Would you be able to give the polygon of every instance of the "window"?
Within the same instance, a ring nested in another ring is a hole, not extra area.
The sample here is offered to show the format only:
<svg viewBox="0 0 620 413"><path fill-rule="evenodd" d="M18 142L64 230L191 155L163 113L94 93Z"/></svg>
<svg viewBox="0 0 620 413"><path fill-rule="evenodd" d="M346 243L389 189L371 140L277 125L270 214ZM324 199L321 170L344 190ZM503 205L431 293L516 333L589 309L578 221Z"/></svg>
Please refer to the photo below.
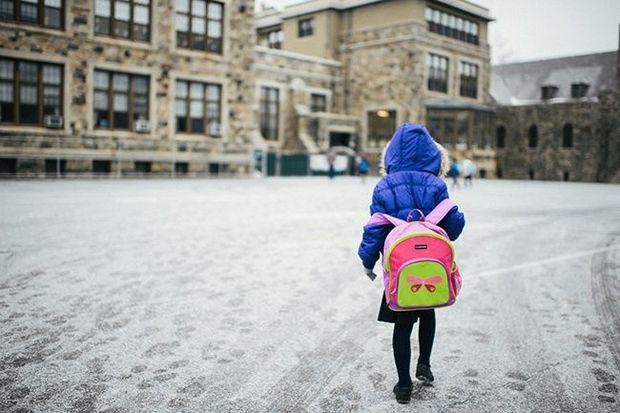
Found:
<svg viewBox="0 0 620 413"><path fill-rule="evenodd" d="M264 139L269 140L277 140L279 136L279 91L277 88L267 87L261 87L260 92L259 110L260 128L261 133Z"/></svg>
<svg viewBox="0 0 620 413"><path fill-rule="evenodd" d="M536 125L533 125L529 128L528 133L528 147L531 148L536 148L538 144L538 129Z"/></svg>
<svg viewBox="0 0 620 413"><path fill-rule="evenodd" d="M396 111L392 110L378 110L376 111L369 111L367 115L368 117L368 145L371 147L382 147L392 136L396 129Z"/></svg>
<svg viewBox="0 0 620 413"><path fill-rule="evenodd" d="M92 163L92 172L96 174L109 174L111 171L111 161L103 160L93 160Z"/></svg>
<svg viewBox="0 0 620 413"><path fill-rule="evenodd" d="M479 23L448 13L429 7L426 8L425 16L429 31L455 39L473 44L479 44Z"/></svg>
<svg viewBox="0 0 620 413"><path fill-rule="evenodd" d="M17 173L17 159L15 158L0 158L0 177L8 175L13 175Z"/></svg>
<svg viewBox="0 0 620 413"><path fill-rule="evenodd" d="M573 83L571 86L571 97L574 98L581 98L586 96L589 88L589 84L583 83Z"/></svg>
<svg viewBox="0 0 620 413"><path fill-rule="evenodd" d="M205 134L215 137L221 137L221 85L214 84L176 80L176 98L175 102L176 124L176 132Z"/></svg>
<svg viewBox="0 0 620 413"><path fill-rule="evenodd" d="M558 90L558 86L549 85L547 86L542 86L541 91L541 97L544 101L545 100L551 99L556 97Z"/></svg>
<svg viewBox="0 0 620 413"><path fill-rule="evenodd" d="M447 93L448 89L448 72L449 60L445 57L433 54L429 54L427 59L428 73L428 89L432 91L437 91Z"/></svg>
<svg viewBox="0 0 620 413"><path fill-rule="evenodd" d="M506 142L505 137L506 139L506 128L503 126L498 126L496 129L496 144L497 148L505 148Z"/></svg>
<svg viewBox="0 0 620 413"><path fill-rule="evenodd" d="M298 37L303 37L312 36L314 31L314 25L313 18L305 18L307 19L302 19L298 21Z"/></svg>
<svg viewBox="0 0 620 413"><path fill-rule="evenodd" d="M326 112L327 110L327 99L326 95L312 93L311 96L311 112Z"/></svg>
<svg viewBox="0 0 620 413"><path fill-rule="evenodd" d="M139 41L148 42L150 38L150 0L95 0L95 33L114 37L123 38Z"/></svg>
<svg viewBox="0 0 620 413"><path fill-rule="evenodd" d="M563 134L562 147L565 148L572 148L573 146L573 129L572 124L568 123L564 125L563 130Z"/></svg>
<svg viewBox="0 0 620 413"><path fill-rule="evenodd" d="M134 163L134 172L138 174L146 174L151 173L152 167L152 163L147 161L137 161L135 162Z"/></svg>
<svg viewBox="0 0 620 413"><path fill-rule="evenodd" d="M22 125L44 126L44 116L49 115L62 115L62 102L63 68L59 65L20 60L0 59L0 122Z"/></svg>
<svg viewBox="0 0 620 413"><path fill-rule="evenodd" d="M47 28L62 29L64 25L64 0L0 0L0 20L5 20L42 26Z"/></svg>
<svg viewBox="0 0 620 413"><path fill-rule="evenodd" d="M221 54L222 50L223 26L223 4L218 2L203 0L178 0L176 3L176 23L177 47L208 51Z"/></svg>
<svg viewBox="0 0 620 413"><path fill-rule="evenodd" d="M94 75L94 107L95 127L103 129L120 129L133 130L135 120L149 120L149 76L135 75L126 73L95 70Z"/></svg>
<svg viewBox="0 0 620 413"><path fill-rule="evenodd" d="M478 66L476 65L464 62L460 62L459 68L460 76L460 95L466 97L477 98L478 82Z"/></svg>
<svg viewBox="0 0 620 413"><path fill-rule="evenodd" d="M188 162L175 162L174 166L176 175L184 175L188 174L189 166Z"/></svg>
<svg viewBox="0 0 620 413"><path fill-rule="evenodd" d="M270 48L277 49L281 49L282 47L283 38L284 38L282 29L276 29L278 30L273 30L268 33L267 36L268 47Z"/></svg>
<svg viewBox="0 0 620 413"><path fill-rule="evenodd" d="M63 175L67 173L66 166L66 159L45 159L45 172L46 176L54 176Z"/></svg>

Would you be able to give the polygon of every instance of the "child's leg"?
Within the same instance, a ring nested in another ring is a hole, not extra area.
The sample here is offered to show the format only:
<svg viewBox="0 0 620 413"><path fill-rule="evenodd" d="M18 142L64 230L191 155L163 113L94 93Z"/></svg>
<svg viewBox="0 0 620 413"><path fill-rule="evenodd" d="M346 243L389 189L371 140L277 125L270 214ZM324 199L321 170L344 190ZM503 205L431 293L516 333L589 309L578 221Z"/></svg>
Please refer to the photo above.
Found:
<svg viewBox="0 0 620 413"><path fill-rule="evenodd" d="M434 310L421 311L419 317L419 328L418 335L420 352L418 362L430 366L430 358L434 340L436 324L435 314Z"/></svg>
<svg viewBox="0 0 620 413"><path fill-rule="evenodd" d="M410 338L414 322L409 322L407 323L397 323L394 325L393 338L393 350L396 367L399 378L399 383L397 384L401 387L408 387L412 385L412 382L410 374L411 351Z"/></svg>

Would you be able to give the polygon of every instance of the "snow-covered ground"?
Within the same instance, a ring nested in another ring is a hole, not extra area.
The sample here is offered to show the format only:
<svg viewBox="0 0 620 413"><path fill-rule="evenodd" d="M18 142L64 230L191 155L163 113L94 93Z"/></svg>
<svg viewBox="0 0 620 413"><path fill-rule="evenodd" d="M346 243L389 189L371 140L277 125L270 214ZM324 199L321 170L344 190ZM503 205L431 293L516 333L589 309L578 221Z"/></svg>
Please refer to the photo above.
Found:
<svg viewBox="0 0 620 413"><path fill-rule="evenodd" d="M350 412L422 411L426 412L619 411L620 349L620 187L608 185L503 181L475 181L474 188L451 191L467 217L466 230L455 246L464 280L464 292L454 307L438 310L438 331L431 363L437 380L433 387L416 386L411 406L396 405L391 390L396 378L391 351L391 326L375 322L382 291L380 282L371 283L362 273L356 253L374 181L311 179L136 181L0 182L0 412Z"/></svg>

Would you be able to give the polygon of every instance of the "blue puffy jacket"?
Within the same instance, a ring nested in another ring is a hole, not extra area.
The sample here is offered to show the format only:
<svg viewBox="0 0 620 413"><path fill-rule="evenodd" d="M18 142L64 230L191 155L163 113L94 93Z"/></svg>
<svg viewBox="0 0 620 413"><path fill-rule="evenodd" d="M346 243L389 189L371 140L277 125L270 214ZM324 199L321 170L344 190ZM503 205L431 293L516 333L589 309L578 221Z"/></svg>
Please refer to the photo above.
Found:
<svg viewBox="0 0 620 413"><path fill-rule="evenodd" d="M449 197L445 182L438 177L441 165L441 154L427 130L421 125L407 123L400 126L394 134L388 146L384 161L387 175L381 179L374 189L370 213L382 212L405 220L413 209L420 209L425 215L429 213L443 200ZM379 258L387 235L394 226L382 225L364 226L363 238L358 251L365 268L372 269ZM464 216L455 206L439 224L447 233L451 240L456 239L462 231L465 224Z"/></svg>

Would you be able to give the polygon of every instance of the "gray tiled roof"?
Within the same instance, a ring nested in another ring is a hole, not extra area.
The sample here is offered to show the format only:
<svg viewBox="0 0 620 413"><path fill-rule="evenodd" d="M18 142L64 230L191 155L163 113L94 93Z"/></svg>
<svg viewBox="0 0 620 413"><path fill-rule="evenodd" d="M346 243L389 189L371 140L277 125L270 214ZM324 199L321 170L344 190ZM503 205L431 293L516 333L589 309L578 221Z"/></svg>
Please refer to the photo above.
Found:
<svg viewBox="0 0 620 413"><path fill-rule="evenodd" d="M576 83L588 83L589 87L586 97L591 98L599 96L602 92L616 89L617 51L610 52L543 60L493 66L491 76L491 94L499 104L521 104L532 103L541 101L541 86L558 86L557 100L571 98L571 84Z"/></svg>

